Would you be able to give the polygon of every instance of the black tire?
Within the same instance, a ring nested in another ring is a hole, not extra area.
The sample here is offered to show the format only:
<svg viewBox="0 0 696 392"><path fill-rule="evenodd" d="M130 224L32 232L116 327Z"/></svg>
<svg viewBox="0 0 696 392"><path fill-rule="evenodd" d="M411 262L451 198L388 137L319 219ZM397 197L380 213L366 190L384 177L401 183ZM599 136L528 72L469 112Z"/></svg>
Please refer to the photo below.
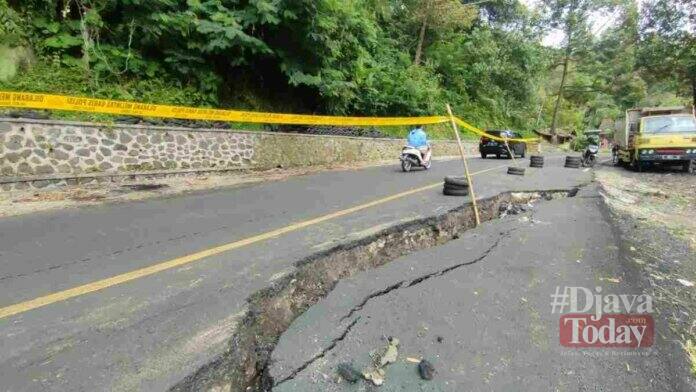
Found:
<svg viewBox="0 0 696 392"><path fill-rule="evenodd" d="M531 162L530 165L530 167L539 168L543 168L543 163L539 163Z"/></svg>
<svg viewBox="0 0 696 392"><path fill-rule="evenodd" d="M444 195L453 196L468 196L469 194L469 190L467 189L451 189L447 187L443 188L443 193Z"/></svg>
<svg viewBox="0 0 696 392"><path fill-rule="evenodd" d="M531 161L539 161L543 162L544 160L544 156L535 155L531 155L530 158Z"/></svg>
<svg viewBox="0 0 696 392"><path fill-rule="evenodd" d="M457 185L445 183L444 186L444 188L448 188L454 190L463 190L468 189L468 186L464 185Z"/></svg>
<svg viewBox="0 0 696 392"><path fill-rule="evenodd" d="M443 186L443 192L452 193L454 193L460 195L466 195L469 193L469 189L467 188L454 188L445 186L444 188Z"/></svg>
<svg viewBox="0 0 696 392"><path fill-rule="evenodd" d="M446 176L444 179L444 183L447 185L452 185L456 187L467 187L468 189L468 183L465 177L450 176Z"/></svg>
<svg viewBox="0 0 696 392"><path fill-rule="evenodd" d="M525 158L526 154L526 148L524 148L522 149L521 158Z"/></svg>
<svg viewBox="0 0 696 392"><path fill-rule="evenodd" d="M500 159L501 158L501 154L499 153L497 154L496 155L496 159Z"/></svg>
<svg viewBox="0 0 696 392"><path fill-rule="evenodd" d="M412 165L410 161L404 160L401 164L402 170L405 172L409 172L411 169Z"/></svg>
<svg viewBox="0 0 696 392"><path fill-rule="evenodd" d="M575 169L580 168L581 165L578 163L566 163L565 166L567 168L573 168Z"/></svg>
<svg viewBox="0 0 696 392"><path fill-rule="evenodd" d="M525 173L525 168L517 167L508 167L507 173L513 175L524 175Z"/></svg>
<svg viewBox="0 0 696 392"><path fill-rule="evenodd" d="M583 166L593 168L596 163L596 157L594 156L590 156L584 161L583 162Z"/></svg>
<svg viewBox="0 0 696 392"><path fill-rule="evenodd" d="M480 154L482 159L486 159L487 155L488 154L482 153Z"/></svg>
<svg viewBox="0 0 696 392"><path fill-rule="evenodd" d="M696 165L695 161L691 160L686 162L682 165L682 172L687 173L694 173L696 170Z"/></svg>

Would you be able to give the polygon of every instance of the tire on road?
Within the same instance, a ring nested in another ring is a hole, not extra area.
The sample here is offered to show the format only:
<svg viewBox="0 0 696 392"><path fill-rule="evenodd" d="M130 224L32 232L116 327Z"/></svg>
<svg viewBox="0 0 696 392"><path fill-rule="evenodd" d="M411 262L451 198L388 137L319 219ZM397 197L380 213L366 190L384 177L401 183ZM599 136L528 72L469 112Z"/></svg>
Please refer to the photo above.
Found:
<svg viewBox="0 0 696 392"><path fill-rule="evenodd" d="M544 163L544 156L533 155L531 156L530 157L530 167L541 168L543 167Z"/></svg>
<svg viewBox="0 0 696 392"><path fill-rule="evenodd" d="M519 175L523 176L525 173L525 168L519 167L511 166L507 168L507 173L513 175Z"/></svg>
<svg viewBox="0 0 696 392"><path fill-rule="evenodd" d="M453 185L459 187L467 187L468 189L468 183L465 177L455 176L447 176L443 179L445 184Z"/></svg>
<svg viewBox="0 0 696 392"><path fill-rule="evenodd" d="M453 185L449 184L444 184L443 189L445 189L457 191L464 191L464 190L468 191L468 187L458 186Z"/></svg>
<svg viewBox="0 0 696 392"><path fill-rule="evenodd" d="M570 168L579 168L581 164L582 160L581 157L575 156L567 156L565 162L565 167Z"/></svg>
<svg viewBox="0 0 696 392"><path fill-rule="evenodd" d="M469 192L468 188L456 189L446 187L443 188L443 193L444 195L453 196L468 196Z"/></svg>

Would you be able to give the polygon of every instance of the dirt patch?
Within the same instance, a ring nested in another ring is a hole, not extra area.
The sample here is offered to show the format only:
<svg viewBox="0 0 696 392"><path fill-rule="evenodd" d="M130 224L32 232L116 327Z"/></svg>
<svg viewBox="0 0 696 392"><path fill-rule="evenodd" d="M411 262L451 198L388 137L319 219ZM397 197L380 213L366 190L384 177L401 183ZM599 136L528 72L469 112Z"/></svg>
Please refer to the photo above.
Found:
<svg viewBox="0 0 696 392"><path fill-rule="evenodd" d="M607 201L612 208L619 210L649 224L664 226L677 236L688 241L696 250L696 176L692 174L666 171L638 173L615 167L604 167L596 173L596 178L602 186L607 196Z"/></svg>
<svg viewBox="0 0 696 392"><path fill-rule="evenodd" d="M652 296L655 304L654 308L660 321L664 321L676 344L680 346L692 362L691 374L696 376L696 210L696 178L693 174L664 171L638 173L615 167L602 167L596 174L604 198L620 231L622 262L632 280L638 282L645 293Z"/></svg>
<svg viewBox="0 0 696 392"><path fill-rule="evenodd" d="M392 226L370 236L323 251L296 263L296 270L274 281L271 286L252 295L248 300L248 311L236 332L230 340L227 351L216 359L172 388L172 391L206 390L213 391L270 391L275 382L267 373L268 360L280 336L298 316L327 295L340 280L354 274L380 266L411 252L442 244L459 237L459 233L475 226L472 206L468 204L439 215ZM510 205L527 205L536 200L553 198L558 195L565 197L576 192L559 191L546 193L505 193L479 202L481 220L485 221L497 218L504 212L519 209Z"/></svg>

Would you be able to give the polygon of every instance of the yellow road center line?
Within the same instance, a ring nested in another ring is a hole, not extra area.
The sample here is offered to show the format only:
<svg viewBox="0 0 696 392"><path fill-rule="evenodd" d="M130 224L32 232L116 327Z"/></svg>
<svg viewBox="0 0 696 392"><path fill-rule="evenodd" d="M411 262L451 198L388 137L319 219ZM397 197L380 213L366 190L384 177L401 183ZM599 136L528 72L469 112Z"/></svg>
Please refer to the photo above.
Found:
<svg viewBox="0 0 696 392"><path fill-rule="evenodd" d="M26 301L0 308L0 319L29 311L41 307L97 291L178 267L216 255L275 237L369 208L440 186L442 182L436 183L402 192L363 204L308 220L296 223L237 241L229 243L149 266L79 286L57 292ZM507 166L503 165L472 173L472 175L480 174Z"/></svg>

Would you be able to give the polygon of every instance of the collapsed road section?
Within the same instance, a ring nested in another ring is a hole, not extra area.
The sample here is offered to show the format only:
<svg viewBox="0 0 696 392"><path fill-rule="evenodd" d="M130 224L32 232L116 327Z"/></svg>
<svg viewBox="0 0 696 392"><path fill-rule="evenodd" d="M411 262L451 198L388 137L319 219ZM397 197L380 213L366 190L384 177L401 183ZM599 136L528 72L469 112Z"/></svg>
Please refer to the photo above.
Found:
<svg viewBox="0 0 696 392"><path fill-rule="evenodd" d="M271 286L253 295L248 301L249 308L240 327L229 342L229 347L225 353L172 388L173 391L205 390L244 391L250 390L265 391L292 379L317 360L322 358L356 326L359 318L352 317L374 299L397 289L415 286L420 283L483 259L487 253L476 258L413 278L395 281L381 289L364 296L341 319L346 325L344 330L293 370L287 373L272 374L269 360L279 338L297 318L330 293L342 279L385 265L409 253L439 245L458 238L466 231L474 226L473 209L469 203L441 214L393 226L356 241L340 245L297 262L296 271L277 281ZM574 196L579 189L573 188L565 190L534 192L507 192L478 201L482 220L487 221L511 214L516 214L531 209L534 202L562 197ZM493 251L501 239L493 238L488 252ZM332 312L325 315L330 318L339 313ZM505 236L511 233L513 229L507 229ZM301 358L298 352L294 357Z"/></svg>
<svg viewBox="0 0 696 392"><path fill-rule="evenodd" d="M643 289L628 273L614 226L595 187L581 189L576 197L557 199L542 203L522 214L491 221L442 245L413 252L373 270L360 272L340 281L328 295L297 318L282 335L269 360L268 381L276 392L342 391L371 390L378 384L381 391L452 391L517 390L687 391L693 388L685 354L659 319L655 321L655 330L639 330L645 346L630 350L612 343L583 349L563 340L565 310L550 305L553 293L584 290L596 294L633 296L632 313L640 312L639 302L649 297L634 298ZM374 371L385 346L397 339L399 352L392 350L390 364L380 368L376 382ZM343 367L350 367L366 378L354 380L337 371ZM430 367L430 376L424 377L418 367L424 359ZM616 337L615 331L603 327L601 340ZM588 334L584 331L578 334L580 340ZM612 310L602 302L602 310ZM643 316L651 321L652 313ZM655 338L647 344L645 338Z"/></svg>

